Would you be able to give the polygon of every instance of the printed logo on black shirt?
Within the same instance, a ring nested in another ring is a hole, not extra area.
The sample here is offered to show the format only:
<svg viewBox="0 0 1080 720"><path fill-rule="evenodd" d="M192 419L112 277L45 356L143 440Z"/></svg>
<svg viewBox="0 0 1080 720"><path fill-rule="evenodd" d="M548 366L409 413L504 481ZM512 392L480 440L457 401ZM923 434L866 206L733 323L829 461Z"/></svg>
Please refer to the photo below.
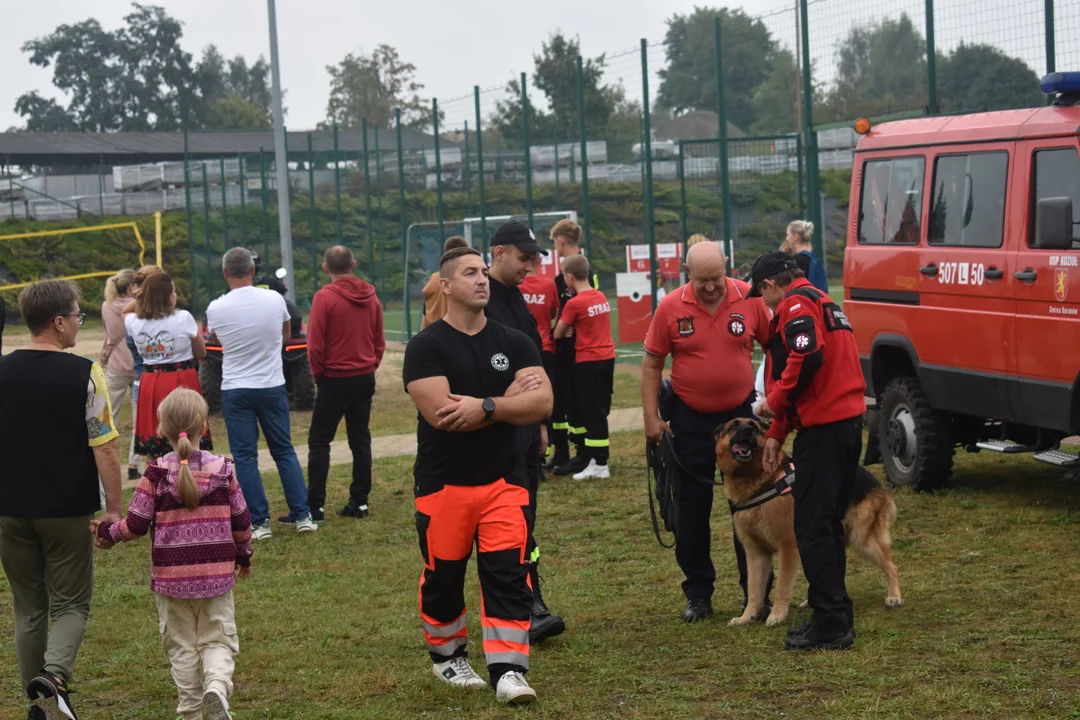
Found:
<svg viewBox="0 0 1080 720"><path fill-rule="evenodd" d="M510 363L507 357L502 353L498 353L491 357L491 364L493 368L501 372L508 370L510 366Z"/></svg>

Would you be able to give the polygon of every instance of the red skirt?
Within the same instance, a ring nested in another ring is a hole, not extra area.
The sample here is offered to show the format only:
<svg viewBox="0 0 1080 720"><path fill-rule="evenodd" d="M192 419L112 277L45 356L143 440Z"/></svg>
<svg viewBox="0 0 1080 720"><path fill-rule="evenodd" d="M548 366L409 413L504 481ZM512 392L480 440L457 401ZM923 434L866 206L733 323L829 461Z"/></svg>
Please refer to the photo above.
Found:
<svg viewBox="0 0 1080 720"><path fill-rule="evenodd" d="M164 456L174 450L168 440L158 434L158 418L157 413L160 403L175 389L181 387L191 389L202 394L201 385L193 362L162 365L147 365L140 381L135 427L135 450L136 454L154 458ZM209 451L213 449L212 441L208 427L200 442L200 448Z"/></svg>

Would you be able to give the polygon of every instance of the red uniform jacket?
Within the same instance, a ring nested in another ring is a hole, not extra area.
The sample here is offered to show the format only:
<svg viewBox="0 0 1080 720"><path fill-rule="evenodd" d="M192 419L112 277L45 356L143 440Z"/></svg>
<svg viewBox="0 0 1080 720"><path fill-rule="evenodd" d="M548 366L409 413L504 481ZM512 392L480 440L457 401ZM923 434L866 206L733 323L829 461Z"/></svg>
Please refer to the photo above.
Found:
<svg viewBox="0 0 1080 720"><path fill-rule="evenodd" d="M308 356L312 374L317 380L323 377L346 377L374 373L380 364L385 350L382 307L371 284L350 276L336 280L320 289L313 298L307 331Z"/></svg>
<svg viewBox="0 0 1080 720"><path fill-rule="evenodd" d="M829 297L818 290L806 279L800 278L791 285L785 298L777 308L770 325L766 359L766 401L776 416L767 435L782 442L793 428L811 427L854 418L865 413L865 384L853 331L845 315Z"/></svg>

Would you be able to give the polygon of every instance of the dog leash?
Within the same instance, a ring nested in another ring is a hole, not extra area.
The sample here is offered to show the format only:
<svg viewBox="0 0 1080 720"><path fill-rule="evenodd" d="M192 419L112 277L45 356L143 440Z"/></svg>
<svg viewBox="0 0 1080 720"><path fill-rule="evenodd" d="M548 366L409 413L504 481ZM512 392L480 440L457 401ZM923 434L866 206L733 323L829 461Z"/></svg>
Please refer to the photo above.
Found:
<svg viewBox="0 0 1080 720"><path fill-rule="evenodd" d="M678 526L677 500L683 476L703 485L719 486L723 483L698 476L687 470L679 460L674 448L673 437L664 432L659 443L647 443L646 456L648 468L647 477L647 487L651 520L655 536L659 544L665 548L673 548L676 541L666 544L661 537L657 506L659 504L659 515L663 522L665 531L675 534Z"/></svg>

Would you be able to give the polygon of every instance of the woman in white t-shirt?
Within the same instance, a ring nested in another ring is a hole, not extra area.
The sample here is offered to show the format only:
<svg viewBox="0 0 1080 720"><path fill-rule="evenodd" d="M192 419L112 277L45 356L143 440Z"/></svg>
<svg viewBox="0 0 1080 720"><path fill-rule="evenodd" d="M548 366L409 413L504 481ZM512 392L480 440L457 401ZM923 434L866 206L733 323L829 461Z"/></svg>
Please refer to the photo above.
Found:
<svg viewBox="0 0 1080 720"><path fill-rule="evenodd" d="M206 347L195 320L187 310L177 310L175 286L172 277L164 272L146 278L134 306L134 311L124 316L127 335L132 338L144 364L144 372L140 385L135 433L135 452L155 459L173 451L167 439L157 434L158 423L157 410L160 403L178 386L201 392L196 366L206 356ZM213 450L208 426L200 444L202 450Z"/></svg>

